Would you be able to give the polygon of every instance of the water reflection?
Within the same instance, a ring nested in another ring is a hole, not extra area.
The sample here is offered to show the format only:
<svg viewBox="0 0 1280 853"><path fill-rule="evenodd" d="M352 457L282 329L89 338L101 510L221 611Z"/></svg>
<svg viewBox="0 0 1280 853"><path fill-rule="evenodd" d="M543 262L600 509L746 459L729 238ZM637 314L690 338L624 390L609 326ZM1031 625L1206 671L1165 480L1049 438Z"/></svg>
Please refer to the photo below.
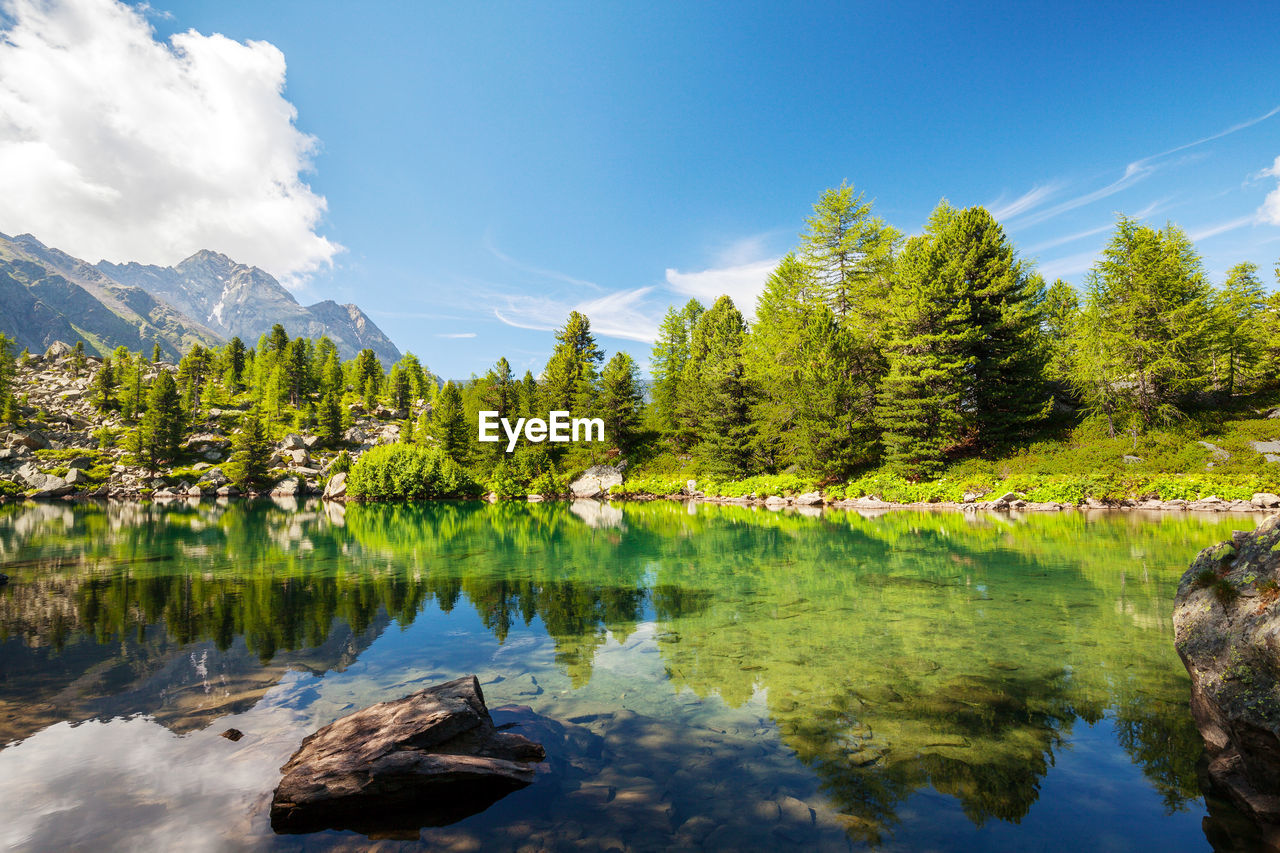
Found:
<svg viewBox="0 0 1280 853"><path fill-rule="evenodd" d="M61 723L143 714L176 733L199 731L225 715L252 712L295 669L319 676L378 661L395 634L405 634L424 613L471 615L508 658L527 655L521 644L547 637L551 660L519 666L533 687L511 695L538 706L549 670L567 682L554 701L611 681L597 670L613 653L656 653L660 666L628 688L657 707L673 694L746 712L761 708L782 747L812 773L825 793L825 820L853 840L883 844L921 829L900 816L916 794L933 790L956 802L972 827L1023 822L1079 726L1113 720L1116 746L1144 775L1170 815L1199 797L1195 772L1200 743L1186 706L1187 686L1167 624L1176 578L1194 551L1225 536L1241 519L1039 516L1011 520L946 514L765 513L734 507L668 505L459 504L329 507L178 502L170 505L20 506L0 509L0 566L14 581L0 593L0 744L31 737ZM722 747L671 743L668 789L672 834L698 815L695 752ZM636 725L607 703L574 718L606 739ZM401 684L375 680L373 702L410 692ZM562 776L592 780L607 770L598 761ZM786 775L761 757L763 791Z"/></svg>

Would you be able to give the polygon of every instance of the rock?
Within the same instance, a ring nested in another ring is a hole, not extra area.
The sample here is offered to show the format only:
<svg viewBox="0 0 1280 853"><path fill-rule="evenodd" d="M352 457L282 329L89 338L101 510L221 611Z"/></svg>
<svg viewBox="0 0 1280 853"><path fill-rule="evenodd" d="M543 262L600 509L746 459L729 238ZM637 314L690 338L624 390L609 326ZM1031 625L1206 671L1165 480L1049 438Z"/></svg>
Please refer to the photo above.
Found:
<svg viewBox="0 0 1280 853"><path fill-rule="evenodd" d="M52 362L64 357L70 355L74 352L74 348L63 341L57 340L50 344L46 350L43 357L45 361Z"/></svg>
<svg viewBox="0 0 1280 853"><path fill-rule="evenodd" d="M348 444L363 444L366 439L365 432L357 427L352 427L343 432L343 441Z"/></svg>
<svg viewBox="0 0 1280 853"><path fill-rule="evenodd" d="M297 434L289 433L283 440L280 446L282 450L288 451L302 449L305 447L303 439Z"/></svg>
<svg viewBox="0 0 1280 853"><path fill-rule="evenodd" d="M90 457L84 456L77 456L68 463L68 469L88 469L93 467L93 461Z"/></svg>
<svg viewBox="0 0 1280 853"><path fill-rule="evenodd" d="M798 506L812 506L821 505L823 501L822 495L818 492L808 492L795 496L793 503Z"/></svg>
<svg viewBox="0 0 1280 853"><path fill-rule="evenodd" d="M1280 407L1277 407L1269 412L1266 416L1266 418L1271 419L1280 419Z"/></svg>
<svg viewBox="0 0 1280 853"><path fill-rule="evenodd" d="M323 499L330 500L340 498L346 496L346 490L347 472L340 472L330 477L325 486L323 494Z"/></svg>
<svg viewBox="0 0 1280 853"><path fill-rule="evenodd" d="M65 478L65 482L71 485L83 485L89 482L90 478L86 471L81 468L71 468Z"/></svg>
<svg viewBox="0 0 1280 853"><path fill-rule="evenodd" d="M189 487L186 491L186 496L190 497L199 498L203 496L203 491L199 485L195 485Z"/></svg>
<svg viewBox="0 0 1280 853"><path fill-rule="evenodd" d="M312 734L282 768L283 778L274 793L271 809L272 828L279 832L306 832L329 828L371 832L445 825L479 812L505 795L534 781L535 764L545 759L544 748L521 735L495 729L476 676L467 676L417 692L399 700L377 704L342 718Z"/></svg>
<svg viewBox="0 0 1280 853"><path fill-rule="evenodd" d="M1214 461L1226 461L1231 458L1231 454L1227 451L1209 442L1201 440L1196 443L1210 451L1211 456Z"/></svg>
<svg viewBox="0 0 1280 853"><path fill-rule="evenodd" d="M243 734L240 730L233 728L229 728L222 732L220 736L234 742L237 742L243 738Z"/></svg>
<svg viewBox="0 0 1280 853"><path fill-rule="evenodd" d="M15 430L11 435L9 441L10 447L24 447L30 450L50 449L51 444L47 437L39 431L34 429L29 431Z"/></svg>
<svg viewBox="0 0 1280 853"><path fill-rule="evenodd" d="M1209 782L1262 827L1264 835L1280 832L1280 733L1275 722L1280 719L1280 676L1274 664L1273 641L1280 628L1280 516L1268 519L1252 531L1235 533L1232 541L1203 550L1180 580L1173 613L1176 648L1191 678L1191 710L1204 743Z"/></svg>
<svg viewBox="0 0 1280 853"><path fill-rule="evenodd" d="M619 485L624 481L620 472L612 467L598 464L587 469L580 478L570 484L570 492L574 498L590 498L604 495L612 486Z"/></svg>
<svg viewBox="0 0 1280 853"><path fill-rule="evenodd" d="M288 497L297 495L299 491L299 484L296 477L286 477L278 482L275 487L271 490L270 494L274 496Z"/></svg>
<svg viewBox="0 0 1280 853"><path fill-rule="evenodd" d="M310 463L310 457L308 451L304 448L285 451L283 455L294 466L308 466Z"/></svg>
<svg viewBox="0 0 1280 853"><path fill-rule="evenodd" d="M1252 495L1250 502L1254 507L1261 508L1275 508L1280 507L1280 496L1270 493L1256 493Z"/></svg>
<svg viewBox="0 0 1280 853"><path fill-rule="evenodd" d="M686 483L685 490L687 494L691 496L700 494L697 488L697 481L694 479L689 479Z"/></svg>
<svg viewBox="0 0 1280 853"><path fill-rule="evenodd" d="M971 504L978 500L982 496L980 493L972 492L965 492L962 498L962 503L967 504Z"/></svg>
<svg viewBox="0 0 1280 853"><path fill-rule="evenodd" d="M1008 492L995 500L996 503L1012 503L1022 498L1023 496L1015 492Z"/></svg>
<svg viewBox="0 0 1280 853"><path fill-rule="evenodd" d="M221 497L230 497L237 496L241 493L238 487L232 484L228 484L220 487L216 490L216 494Z"/></svg>
<svg viewBox="0 0 1280 853"><path fill-rule="evenodd" d="M314 435L307 435L303 437L303 446L309 450L316 448L319 442L319 437Z"/></svg>
<svg viewBox="0 0 1280 853"><path fill-rule="evenodd" d="M764 504L769 507L784 507L788 502L786 498L781 496L769 496L764 500Z"/></svg>
<svg viewBox="0 0 1280 853"><path fill-rule="evenodd" d="M1124 463L1129 465L1142 463L1143 459L1134 455L1124 455L1122 459Z"/></svg>
<svg viewBox="0 0 1280 853"><path fill-rule="evenodd" d="M200 483L215 489L228 483L230 481L220 467L213 467L204 472L200 480Z"/></svg>
<svg viewBox="0 0 1280 853"><path fill-rule="evenodd" d="M1263 455L1267 462L1280 462L1280 441L1275 440L1271 441L1251 441L1250 444L1255 451Z"/></svg>

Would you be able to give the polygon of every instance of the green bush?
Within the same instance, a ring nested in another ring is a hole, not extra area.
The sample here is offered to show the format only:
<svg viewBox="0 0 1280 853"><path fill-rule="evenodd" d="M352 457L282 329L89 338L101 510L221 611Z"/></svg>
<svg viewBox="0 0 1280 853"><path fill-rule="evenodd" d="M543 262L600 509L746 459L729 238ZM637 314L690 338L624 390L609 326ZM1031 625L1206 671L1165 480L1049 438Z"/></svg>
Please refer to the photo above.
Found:
<svg viewBox="0 0 1280 853"><path fill-rule="evenodd" d="M685 486L685 482L660 476L654 476L631 479L610 489L610 495L621 497L636 495L653 495L657 496L676 495L680 494Z"/></svg>
<svg viewBox="0 0 1280 853"><path fill-rule="evenodd" d="M16 497L23 493L17 484L6 480L0 480L0 497Z"/></svg>
<svg viewBox="0 0 1280 853"><path fill-rule="evenodd" d="M348 476L348 492L355 498L365 500L427 499L477 496L481 490L463 468L440 450L410 445L392 444L375 447L366 452L352 468Z"/></svg>

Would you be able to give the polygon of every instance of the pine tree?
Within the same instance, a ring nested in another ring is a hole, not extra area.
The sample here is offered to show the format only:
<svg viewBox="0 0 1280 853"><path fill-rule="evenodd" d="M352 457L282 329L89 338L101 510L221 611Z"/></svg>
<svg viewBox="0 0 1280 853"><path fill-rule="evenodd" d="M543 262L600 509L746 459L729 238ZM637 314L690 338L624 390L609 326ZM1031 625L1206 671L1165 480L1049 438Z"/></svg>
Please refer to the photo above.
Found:
<svg viewBox="0 0 1280 853"><path fill-rule="evenodd" d="M13 382L16 372L14 354L15 341L0 331L0 421L11 424L17 424L17 407L13 391Z"/></svg>
<svg viewBox="0 0 1280 853"><path fill-rule="evenodd" d="M72 368L73 376L78 378L84 370L86 366L86 359L84 345L84 341L77 341L73 350L72 357Z"/></svg>
<svg viewBox="0 0 1280 853"><path fill-rule="evenodd" d="M687 429L700 437L691 452L703 471L714 476L739 477L749 472L754 434L751 413L753 401L743 362L745 323L741 314L728 296L721 296L712 307L699 318L691 337L690 356L682 383L681 411Z"/></svg>
<svg viewBox="0 0 1280 853"><path fill-rule="evenodd" d="M115 373L110 357L104 357L101 365L94 377L91 384L91 395L94 405L99 411L104 413L116 407L115 392L117 382Z"/></svg>
<svg viewBox="0 0 1280 853"><path fill-rule="evenodd" d="M637 365L630 355L624 352L618 352L610 360L601 374L599 392L599 410L604 421L606 438L625 453L630 453L635 447L639 432L643 407L643 392L641 388Z"/></svg>
<svg viewBox="0 0 1280 853"><path fill-rule="evenodd" d="M179 362L177 382L181 390L184 406L189 418L194 419L197 415L202 402L205 385L213 369L213 353L197 343L190 350Z"/></svg>
<svg viewBox="0 0 1280 853"><path fill-rule="evenodd" d="M446 383L437 396L433 410L429 433L443 451L460 464L467 464L469 460L472 434L465 417L461 394L457 386L451 381Z"/></svg>
<svg viewBox="0 0 1280 853"><path fill-rule="evenodd" d="M801 235L800 260L810 269L817 294L829 306L841 325L855 324L869 330L880 325L879 315L887 289L896 245L902 236L897 231L872 214L872 204L845 182L838 188L826 190L814 207L814 215L806 221L807 230Z"/></svg>
<svg viewBox="0 0 1280 853"><path fill-rule="evenodd" d="M544 412L556 410L571 411L579 380L585 368L589 365L594 369L598 368L603 356L591 332L588 317L574 310L567 320L565 326L555 332L557 342L543 375L542 400L541 407Z"/></svg>
<svg viewBox="0 0 1280 853"><path fill-rule="evenodd" d="M233 336L225 350L225 366L224 381L229 392L234 395L243 390L243 382L246 364L246 349L242 340L237 336Z"/></svg>
<svg viewBox="0 0 1280 853"><path fill-rule="evenodd" d="M1080 299L1073 286L1061 279L1056 279L1046 292L1042 305L1042 327L1047 353L1045 376L1053 385L1056 393L1065 393L1070 389L1072 368L1072 355L1077 326L1080 320Z"/></svg>
<svg viewBox="0 0 1280 853"><path fill-rule="evenodd" d="M908 240L897 264L893 294L886 326L889 370L882 383L877 412L881 426L885 462L894 472L912 479L926 479L939 473L947 453L966 436L966 419L962 413L976 359L973 353L979 332L972 323L972 295L956 277L942 274L948 261L941 238L959 213L944 202L933 212L924 235Z"/></svg>
<svg viewBox="0 0 1280 853"><path fill-rule="evenodd" d="M342 413L339 399L335 393L331 391L322 398L318 414L319 425L318 429L320 441L331 448L341 443L343 435Z"/></svg>
<svg viewBox="0 0 1280 853"><path fill-rule="evenodd" d="M158 470L161 464L175 458L184 432L184 426L180 399L175 381L168 371L162 369L148 391L147 400L147 409L137 429L137 440L135 445L144 465L153 473Z"/></svg>
<svg viewBox="0 0 1280 853"><path fill-rule="evenodd" d="M310 391L311 363L309 341L304 338L295 338L286 345L283 358L283 366L290 405L297 406Z"/></svg>
<svg viewBox="0 0 1280 853"><path fill-rule="evenodd" d="M1258 267L1251 263L1240 263L1230 269L1222 290L1216 293L1212 301L1214 349L1215 360L1221 360L1218 384L1229 398L1241 384L1248 384L1264 354L1266 345L1266 331L1264 323L1265 295L1264 287L1257 275Z"/></svg>
<svg viewBox="0 0 1280 853"><path fill-rule="evenodd" d="M233 435L231 448L232 452L227 467L227 477L241 489L248 490L267 484L269 480L269 463L272 452L271 442L261 415L256 407L246 412L242 418L238 431Z"/></svg>
<svg viewBox="0 0 1280 853"><path fill-rule="evenodd" d="M289 342L289 338L284 328L281 324L277 323L272 326L266 341L266 351L279 356L284 352Z"/></svg>
<svg viewBox="0 0 1280 853"><path fill-rule="evenodd" d="M652 389L653 404L651 408L655 428L665 435L672 436L676 433L679 421L678 414L679 384L689 357L689 346L692 329L705 310L701 303L691 298L681 310L669 307L651 351Z"/></svg>
<svg viewBox="0 0 1280 853"><path fill-rule="evenodd" d="M153 346L151 360L153 364L162 362L163 355L159 341L158 340L153 340Z"/></svg>
<svg viewBox="0 0 1280 853"><path fill-rule="evenodd" d="M1137 430L1180 417L1179 400L1205 387L1211 339L1209 289L1200 261L1185 233L1170 223L1160 232L1122 215L1101 260L1089 271L1085 314L1090 319L1077 338L1076 386L1083 400L1097 412L1109 411L1113 430L1117 419L1134 421Z"/></svg>
<svg viewBox="0 0 1280 853"><path fill-rule="evenodd" d="M765 468L774 470L786 467L804 455L804 440L797 428L797 419L804 394L800 387L803 358L801 351L806 324L810 316L826 305L820 299L813 270L792 254L787 254L768 278L757 303L756 316L746 340L746 366L748 375L758 393L753 413L757 439L756 452Z"/></svg>

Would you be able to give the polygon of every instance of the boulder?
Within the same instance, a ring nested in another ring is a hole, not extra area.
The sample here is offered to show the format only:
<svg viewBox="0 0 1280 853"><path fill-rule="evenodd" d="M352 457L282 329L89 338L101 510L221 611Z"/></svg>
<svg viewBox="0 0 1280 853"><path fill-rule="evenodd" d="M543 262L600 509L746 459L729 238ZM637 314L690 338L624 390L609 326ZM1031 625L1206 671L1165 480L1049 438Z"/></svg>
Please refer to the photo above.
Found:
<svg viewBox="0 0 1280 853"><path fill-rule="evenodd" d="M587 469L582 476L569 485L573 498L588 498L601 496L607 493L612 486L619 485L623 482L622 474L615 468L603 465L597 465Z"/></svg>
<svg viewBox="0 0 1280 853"><path fill-rule="evenodd" d="M1253 493L1250 503L1255 507L1264 509L1268 508L1276 508L1280 507L1280 496L1272 493Z"/></svg>
<svg viewBox="0 0 1280 853"><path fill-rule="evenodd" d="M288 451L302 449L305 447L303 439L297 434L290 433L286 435L281 444L281 449Z"/></svg>
<svg viewBox="0 0 1280 853"><path fill-rule="evenodd" d="M417 692L398 700L377 704L342 718L308 736L282 769L283 777L272 798L271 823L276 832L308 832L330 828L382 833L445 825L480 812L505 795L532 782L545 753L540 745L520 735L495 728L476 676L467 676Z"/></svg>
<svg viewBox="0 0 1280 853"><path fill-rule="evenodd" d="M230 481L220 467L213 467L204 472L199 483L215 489L228 483Z"/></svg>
<svg viewBox="0 0 1280 853"><path fill-rule="evenodd" d="M188 488L185 493L188 497L200 498L204 494L202 489L199 485L195 485Z"/></svg>
<svg viewBox="0 0 1280 853"><path fill-rule="evenodd" d="M43 358L47 361L52 362L64 357L70 355L75 351L71 345L59 340L51 343L45 352Z"/></svg>
<svg viewBox="0 0 1280 853"><path fill-rule="evenodd" d="M84 456L78 456L70 461L68 464L68 469L88 469L93 467L93 461L90 457Z"/></svg>
<svg viewBox="0 0 1280 853"><path fill-rule="evenodd" d="M822 495L818 492L814 491L800 494L794 497L793 503L798 506L812 506L821 505L823 501Z"/></svg>
<svg viewBox="0 0 1280 853"><path fill-rule="evenodd" d="M1139 464L1143 462L1143 458L1133 455L1124 455L1122 458L1123 462L1128 465Z"/></svg>
<svg viewBox="0 0 1280 853"><path fill-rule="evenodd" d="M10 435L9 443L10 447L24 447L32 451L50 448L51 444L47 437L39 431L34 429L25 431L16 430Z"/></svg>
<svg viewBox="0 0 1280 853"><path fill-rule="evenodd" d="M238 487L233 484L227 484L216 489L216 494L221 497L232 497L237 496L241 493Z"/></svg>
<svg viewBox="0 0 1280 853"><path fill-rule="evenodd" d="M1280 626L1280 519L1277 515L1251 531L1234 533L1232 540L1203 550L1180 580L1173 615L1176 648L1191 678L1191 710L1204 743L1209 783L1261 826L1264 837L1280 840L1280 728L1280 674L1273 648Z"/></svg>
<svg viewBox="0 0 1280 853"><path fill-rule="evenodd" d="M323 494L323 499L330 500L345 497L347 476L347 472L340 472L330 477L325 486Z"/></svg>
<svg viewBox="0 0 1280 853"><path fill-rule="evenodd" d="M1280 440L1274 440L1272 441L1254 441L1250 442L1251 447L1257 452L1263 455L1267 462L1280 462Z"/></svg>
<svg viewBox="0 0 1280 853"><path fill-rule="evenodd" d="M1209 442L1201 440L1196 443L1210 451L1213 461L1226 461L1231 458L1231 454L1227 451Z"/></svg>
<svg viewBox="0 0 1280 853"><path fill-rule="evenodd" d="M290 476L279 481L270 493L271 495L285 497L294 496L299 493L299 484L297 478Z"/></svg>
<svg viewBox="0 0 1280 853"><path fill-rule="evenodd" d="M71 468L65 478L66 483L78 486L86 484L90 481L90 477L84 469L80 468Z"/></svg>

